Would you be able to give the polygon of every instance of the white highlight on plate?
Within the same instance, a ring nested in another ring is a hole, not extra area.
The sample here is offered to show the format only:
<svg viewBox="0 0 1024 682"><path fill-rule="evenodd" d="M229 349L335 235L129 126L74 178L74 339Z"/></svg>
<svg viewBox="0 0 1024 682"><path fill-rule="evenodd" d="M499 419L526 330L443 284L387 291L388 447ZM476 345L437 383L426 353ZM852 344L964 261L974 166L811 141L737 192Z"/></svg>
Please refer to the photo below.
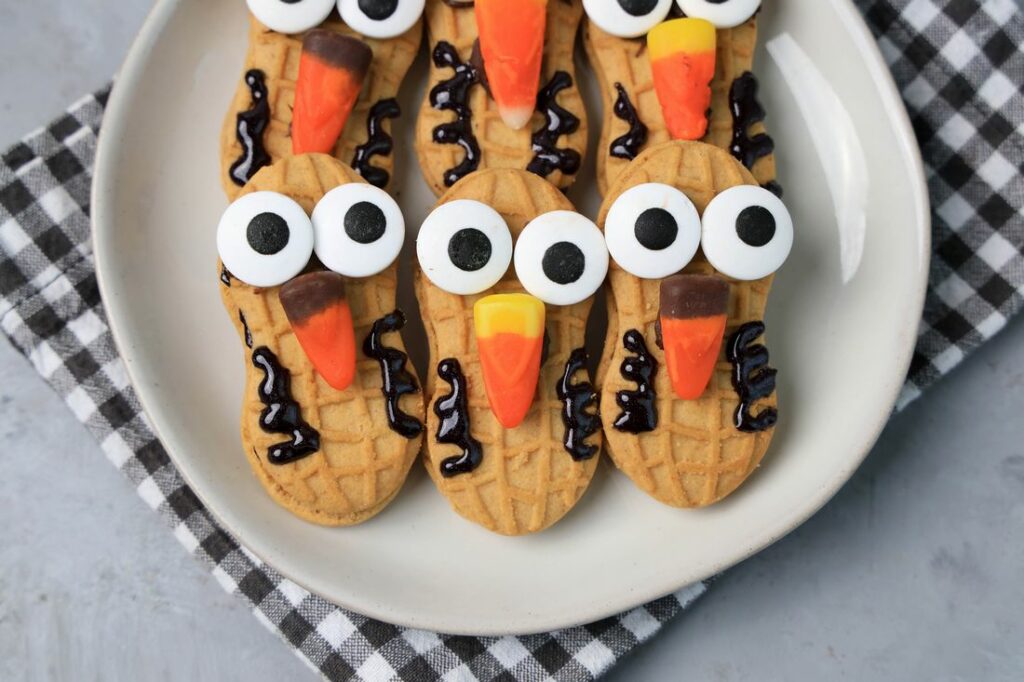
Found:
<svg viewBox="0 0 1024 682"><path fill-rule="evenodd" d="M768 42L766 48L780 70L799 107L822 165L833 202L839 233L841 270L844 283L851 281L859 269L863 255L866 230L866 216L869 181L867 160L852 118L829 81L789 33L783 33Z"/></svg>

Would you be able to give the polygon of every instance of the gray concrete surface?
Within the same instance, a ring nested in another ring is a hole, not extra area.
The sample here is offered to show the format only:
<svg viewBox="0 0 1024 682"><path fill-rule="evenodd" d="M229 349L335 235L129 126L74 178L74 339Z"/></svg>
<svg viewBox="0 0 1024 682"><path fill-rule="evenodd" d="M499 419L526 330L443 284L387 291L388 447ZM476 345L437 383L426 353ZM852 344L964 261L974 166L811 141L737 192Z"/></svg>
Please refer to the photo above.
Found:
<svg viewBox="0 0 1024 682"><path fill-rule="evenodd" d="M823 511L792 535L724 576L698 605L623 663L608 679L617 682L640 680L1024 680L1024 673L1024 451L1024 320L1020 320L891 424L859 473ZM316 678L234 598L225 594L200 564L189 557L21 357L0 340L0 510L0 680L299 680ZM114 6L103 0L35 0L31 3L0 2L0 148L59 112L68 102L104 83L120 61L150 2L126 0Z"/></svg>

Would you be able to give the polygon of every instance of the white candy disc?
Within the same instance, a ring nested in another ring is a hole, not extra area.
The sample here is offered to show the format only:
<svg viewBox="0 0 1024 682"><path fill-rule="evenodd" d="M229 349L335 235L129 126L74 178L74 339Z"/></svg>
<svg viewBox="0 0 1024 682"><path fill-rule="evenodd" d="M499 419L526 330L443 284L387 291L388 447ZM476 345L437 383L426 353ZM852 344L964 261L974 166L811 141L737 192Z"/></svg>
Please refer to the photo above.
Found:
<svg viewBox="0 0 1024 682"><path fill-rule="evenodd" d="M342 19L349 27L365 36L382 39L392 38L401 35L410 29L422 15L425 5L425 0L337 0L338 9Z"/></svg>
<svg viewBox="0 0 1024 682"><path fill-rule="evenodd" d="M300 205L290 198L279 193L263 191L247 194L234 201L223 214L217 230L217 243L219 256L230 274L243 282L256 287L270 287L279 285L298 275L306 266L313 251L313 229L310 219Z"/></svg>
<svg viewBox="0 0 1024 682"><path fill-rule="evenodd" d="M706 258L715 269L730 277L741 280L756 280L772 274L782 266L791 251L794 235L792 219L783 202L771 192L758 186L744 185L728 189L714 198L704 212L702 246Z"/></svg>
<svg viewBox="0 0 1024 682"><path fill-rule="evenodd" d="M672 0L584 0L583 5L588 17L593 23L606 32L619 37L632 38L644 35L655 26L665 20L671 8Z"/></svg>
<svg viewBox="0 0 1024 682"><path fill-rule="evenodd" d="M629 188L618 197L607 214L604 233L610 255L620 267L638 277L649 279L659 279L679 272L692 260L701 242L701 224L697 209L683 192L667 184L648 183Z"/></svg>
<svg viewBox="0 0 1024 682"><path fill-rule="evenodd" d="M514 263L517 278L530 294L550 305L573 305L593 295L603 283L608 270L609 258L603 235L598 227L584 216L572 211L558 210L540 215L527 225L516 241Z"/></svg>
<svg viewBox="0 0 1024 682"><path fill-rule="evenodd" d="M292 34L301 33L317 26L326 20L334 8L335 0L247 0L249 9L256 19L270 29L279 33Z"/></svg>
<svg viewBox="0 0 1024 682"><path fill-rule="evenodd" d="M386 192L374 186L361 183L349 183L337 187L327 193L316 206L312 215L316 255L328 269L349 277L369 277L382 271L393 263L400 253L405 238L405 222L400 207Z"/></svg>
<svg viewBox="0 0 1024 682"><path fill-rule="evenodd" d="M425 275L438 287L452 294L465 295L480 293L495 285L504 275L512 259L513 245L510 230L501 215L492 208L480 202L471 200L455 200L437 207L422 224L417 239L417 257Z"/></svg>
<svg viewBox="0 0 1024 682"><path fill-rule="evenodd" d="M744 23L757 12L761 4L761 0L676 0L679 7L688 17L705 19L720 29L731 28Z"/></svg>

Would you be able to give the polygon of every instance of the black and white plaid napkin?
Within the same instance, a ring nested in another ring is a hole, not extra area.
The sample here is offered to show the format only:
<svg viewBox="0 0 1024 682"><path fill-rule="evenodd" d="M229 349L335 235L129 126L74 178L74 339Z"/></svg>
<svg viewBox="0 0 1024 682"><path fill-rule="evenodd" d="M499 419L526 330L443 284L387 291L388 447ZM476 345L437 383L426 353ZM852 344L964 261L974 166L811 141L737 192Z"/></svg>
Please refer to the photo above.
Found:
<svg viewBox="0 0 1024 682"><path fill-rule="evenodd" d="M597 677L706 591L702 583L623 614L588 625L535 636L491 638L457 637L393 626L343 610L304 590L259 561L218 526L176 471L143 415L107 327L97 287L90 244L89 197L94 151L108 91L81 100L64 116L3 153L0 163L0 327L100 442L110 461L125 473L144 501L164 518L185 548L206 563L222 587L249 601L257 618L289 643L309 665L331 680L589 680ZM856 0L874 30L910 111L926 164L934 214L934 252L929 293L917 351L900 404L905 405L1003 327L1024 301L1024 94L1024 19L1012 0Z"/></svg>

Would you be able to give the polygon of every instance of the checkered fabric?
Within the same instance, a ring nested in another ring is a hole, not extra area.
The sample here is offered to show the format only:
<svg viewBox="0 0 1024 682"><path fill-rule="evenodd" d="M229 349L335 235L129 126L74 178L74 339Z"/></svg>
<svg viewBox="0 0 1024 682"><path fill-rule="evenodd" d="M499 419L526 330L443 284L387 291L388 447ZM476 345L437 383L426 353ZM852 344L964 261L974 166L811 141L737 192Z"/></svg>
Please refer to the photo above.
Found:
<svg viewBox="0 0 1024 682"><path fill-rule="evenodd" d="M589 625L535 636L492 638L458 637L396 627L348 612L308 593L259 561L217 525L174 468L141 411L107 327L96 283L90 243L89 192L96 137L109 91L79 101L67 114L0 155L0 327L100 442L110 461L127 475L144 501L161 515L187 550L206 562L223 588L246 599L258 619L288 642L302 659L330 680L589 680L597 677L706 590L702 583L623 614ZM876 33L910 110L926 163L934 210L934 255L928 300L917 353L901 402L904 406L1000 329L1021 306L1024 289L1024 181L1019 174L1024 166L1024 53L1024 21L1011 0L856 0Z"/></svg>

